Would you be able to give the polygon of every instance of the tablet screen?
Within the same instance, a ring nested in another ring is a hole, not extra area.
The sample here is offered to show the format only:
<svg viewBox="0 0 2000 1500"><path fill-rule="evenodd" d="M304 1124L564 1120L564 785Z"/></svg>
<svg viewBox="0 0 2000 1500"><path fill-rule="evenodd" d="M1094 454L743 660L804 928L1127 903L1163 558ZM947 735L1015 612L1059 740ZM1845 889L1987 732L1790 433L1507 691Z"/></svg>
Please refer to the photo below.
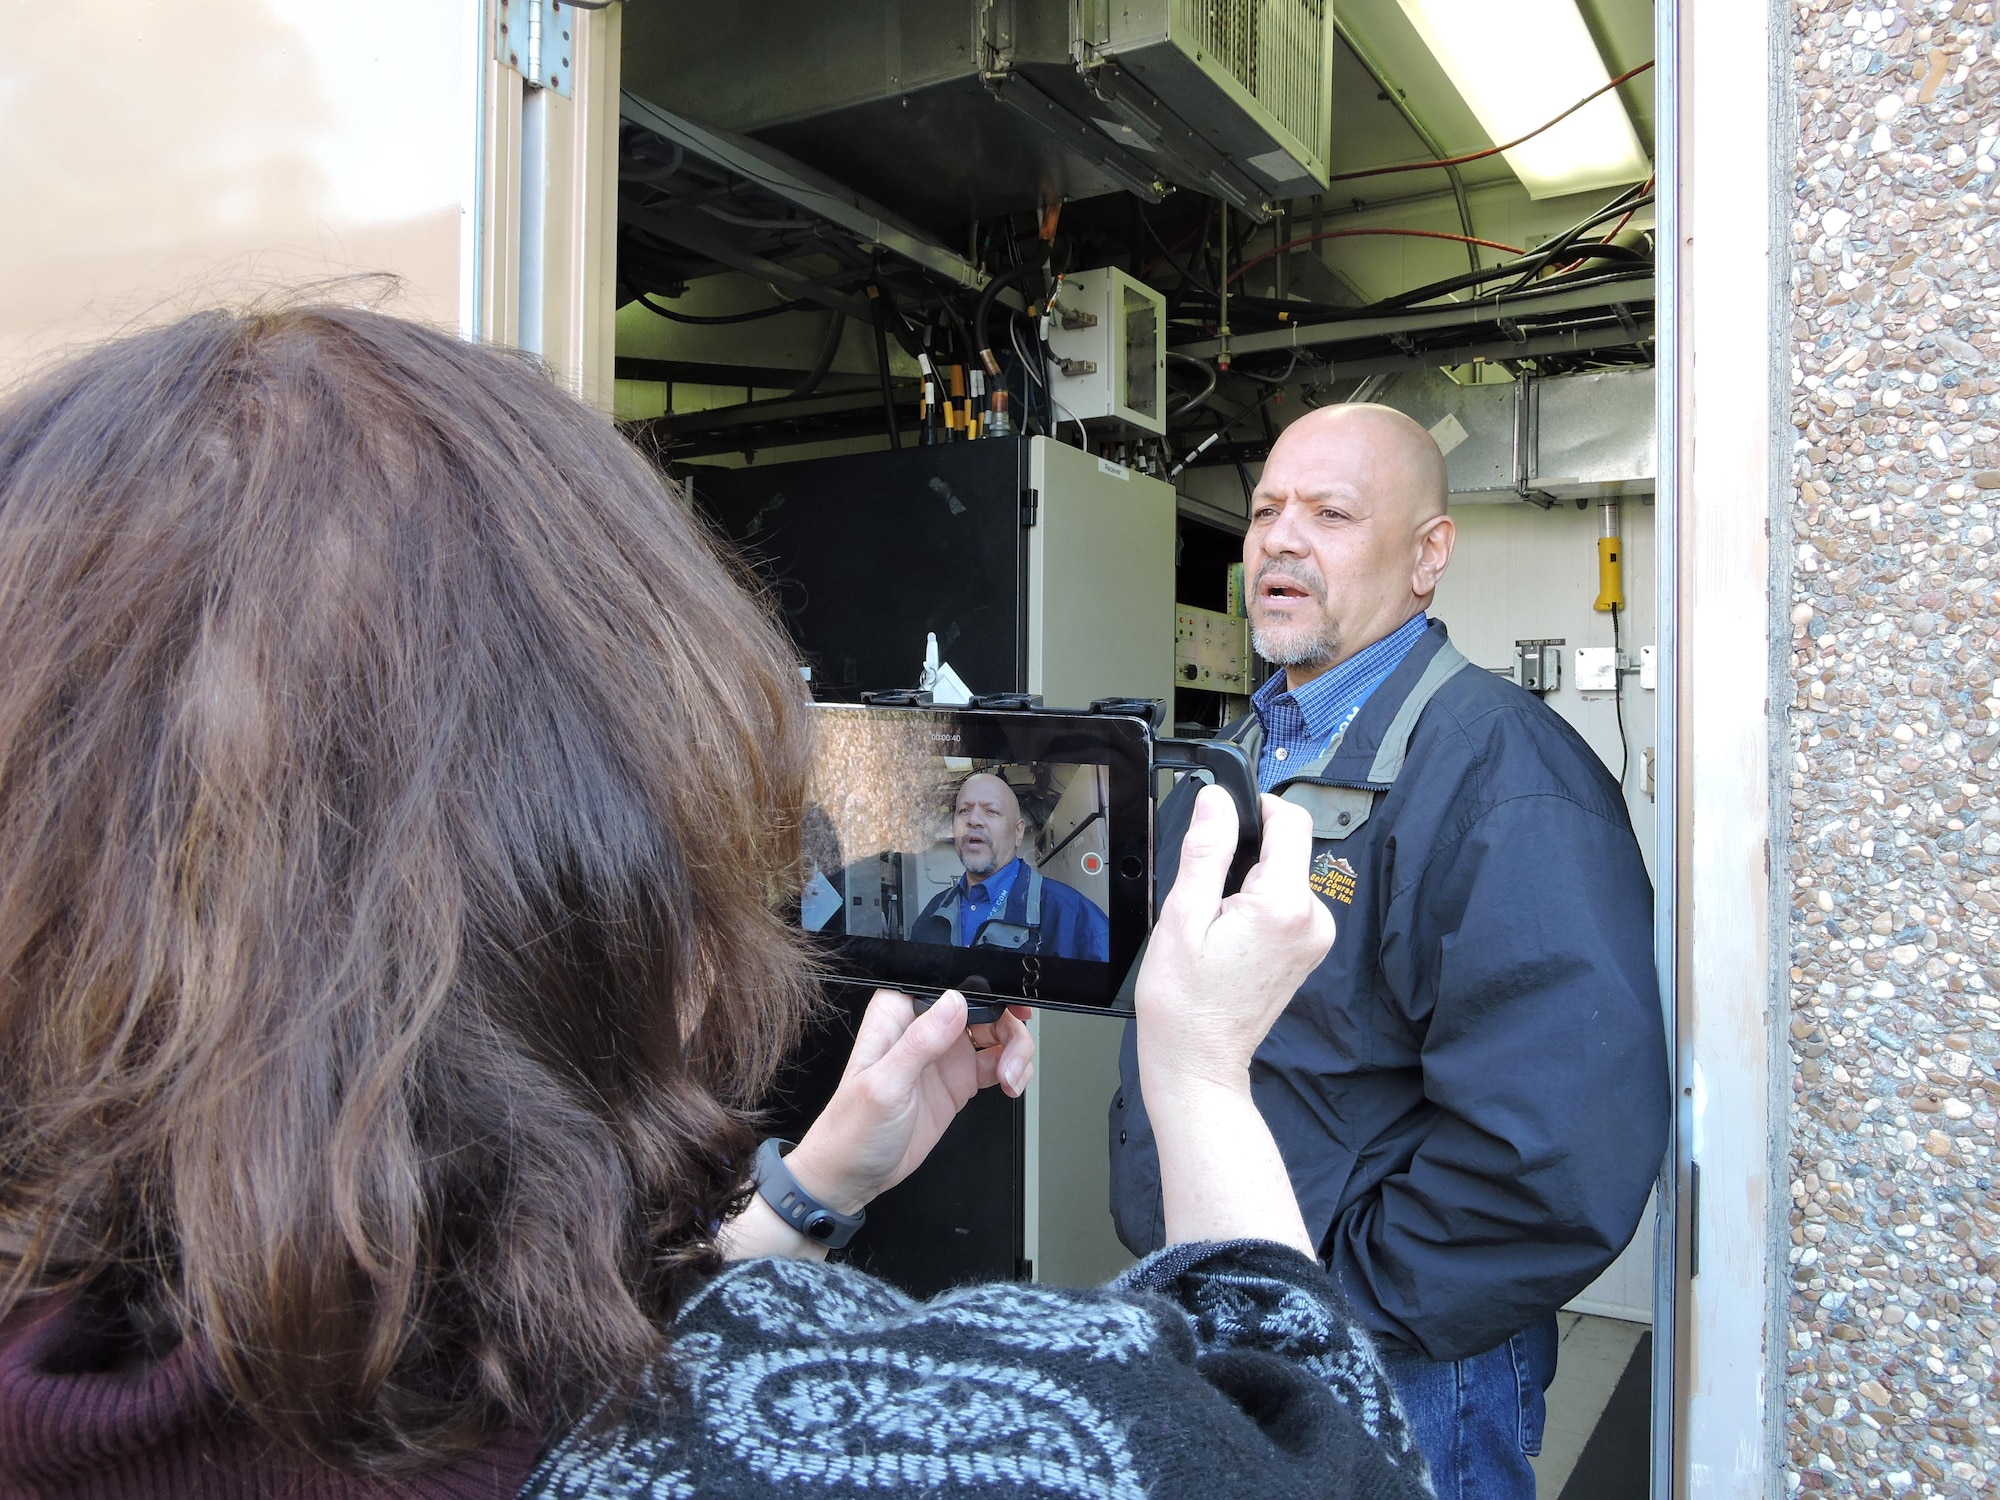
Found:
<svg viewBox="0 0 2000 1500"><path fill-rule="evenodd" d="M813 791L803 831L804 878L798 920L820 939L841 977L929 989L949 986L1037 1003L1098 1009L1109 1007L1144 934L1150 894L1150 829L1145 728L1138 720L1039 713L820 706Z"/></svg>

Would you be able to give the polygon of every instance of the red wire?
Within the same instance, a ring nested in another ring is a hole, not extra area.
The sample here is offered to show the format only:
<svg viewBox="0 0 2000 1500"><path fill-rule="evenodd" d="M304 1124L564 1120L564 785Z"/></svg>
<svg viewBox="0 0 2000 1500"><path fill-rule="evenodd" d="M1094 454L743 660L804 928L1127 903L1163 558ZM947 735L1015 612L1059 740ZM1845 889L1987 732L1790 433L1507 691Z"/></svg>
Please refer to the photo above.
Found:
<svg viewBox="0 0 2000 1500"><path fill-rule="evenodd" d="M1449 241L1488 248L1514 255L1526 254L1523 248L1481 238L1436 231L1387 228L1351 228L1328 231L1304 237L1272 248L1242 263L1227 279L1232 284L1254 266L1279 254L1323 240L1343 237L1366 236L1415 237Z"/></svg>
<svg viewBox="0 0 2000 1500"><path fill-rule="evenodd" d="M1547 131L1601 96L1655 66L1654 60L1648 60L1611 80L1544 124L1512 141L1459 156L1336 174L1327 179L1329 183L1353 180L1381 175L1461 165L1484 159L1511 149Z"/></svg>

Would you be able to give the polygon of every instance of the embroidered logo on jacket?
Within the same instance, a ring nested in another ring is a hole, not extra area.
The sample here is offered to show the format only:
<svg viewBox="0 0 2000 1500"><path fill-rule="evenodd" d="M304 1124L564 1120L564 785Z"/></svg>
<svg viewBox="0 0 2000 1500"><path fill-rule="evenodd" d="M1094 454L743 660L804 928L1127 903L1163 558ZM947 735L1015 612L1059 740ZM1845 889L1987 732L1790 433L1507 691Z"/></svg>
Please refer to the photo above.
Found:
<svg viewBox="0 0 2000 1500"><path fill-rule="evenodd" d="M1351 905L1356 888L1357 872L1346 858L1338 858L1329 852L1317 855L1311 866L1309 882L1313 890L1331 900Z"/></svg>

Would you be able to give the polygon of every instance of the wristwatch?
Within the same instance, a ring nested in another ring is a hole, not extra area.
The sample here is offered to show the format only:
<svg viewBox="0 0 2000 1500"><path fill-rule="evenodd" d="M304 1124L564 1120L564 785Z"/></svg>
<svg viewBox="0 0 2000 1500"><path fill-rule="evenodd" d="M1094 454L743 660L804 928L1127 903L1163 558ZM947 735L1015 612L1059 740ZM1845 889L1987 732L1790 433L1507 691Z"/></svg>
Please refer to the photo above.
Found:
<svg viewBox="0 0 2000 1500"><path fill-rule="evenodd" d="M801 1186L783 1159L796 1143L767 1137L755 1156L754 1175L757 1192L779 1217L799 1233L830 1250L845 1247L865 1222L865 1211L845 1215L823 1204Z"/></svg>

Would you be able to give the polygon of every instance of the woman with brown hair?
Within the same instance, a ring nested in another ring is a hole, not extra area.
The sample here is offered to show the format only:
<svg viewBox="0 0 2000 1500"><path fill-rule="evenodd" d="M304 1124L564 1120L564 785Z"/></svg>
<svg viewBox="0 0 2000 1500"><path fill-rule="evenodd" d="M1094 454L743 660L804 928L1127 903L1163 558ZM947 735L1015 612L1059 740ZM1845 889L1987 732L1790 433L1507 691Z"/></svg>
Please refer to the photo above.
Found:
<svg viewBox="0 0 2000 1500"><path fill-rule="evenodd" d="M1267 806L1265 861L1237 897L1220 898L1234 818L1206 792L1139 986L1141 1064L1159 1128L1170 1247L1103 1290L971 1287L923 1305L834 1265L753 1183L756 1104L798 1032L812 977L783 909L799 862L810 731L790 650L655 470L527 361L382 315L328 307L194 317L81 354L0 408L0 1496L682 1494L1418 1495L1428 1488L1372 1352L1320 1270L1246 1079L1255 1044L1333 936L1304 879L1309 836L1294 809ZM836 1220L909 1172L978 1087L1024 1088L1034 1048L1018 1015L968 1031L956 995L923 1014L887 992L872 1002L835 1101L784 1163L797 1194Z"/></svg>

